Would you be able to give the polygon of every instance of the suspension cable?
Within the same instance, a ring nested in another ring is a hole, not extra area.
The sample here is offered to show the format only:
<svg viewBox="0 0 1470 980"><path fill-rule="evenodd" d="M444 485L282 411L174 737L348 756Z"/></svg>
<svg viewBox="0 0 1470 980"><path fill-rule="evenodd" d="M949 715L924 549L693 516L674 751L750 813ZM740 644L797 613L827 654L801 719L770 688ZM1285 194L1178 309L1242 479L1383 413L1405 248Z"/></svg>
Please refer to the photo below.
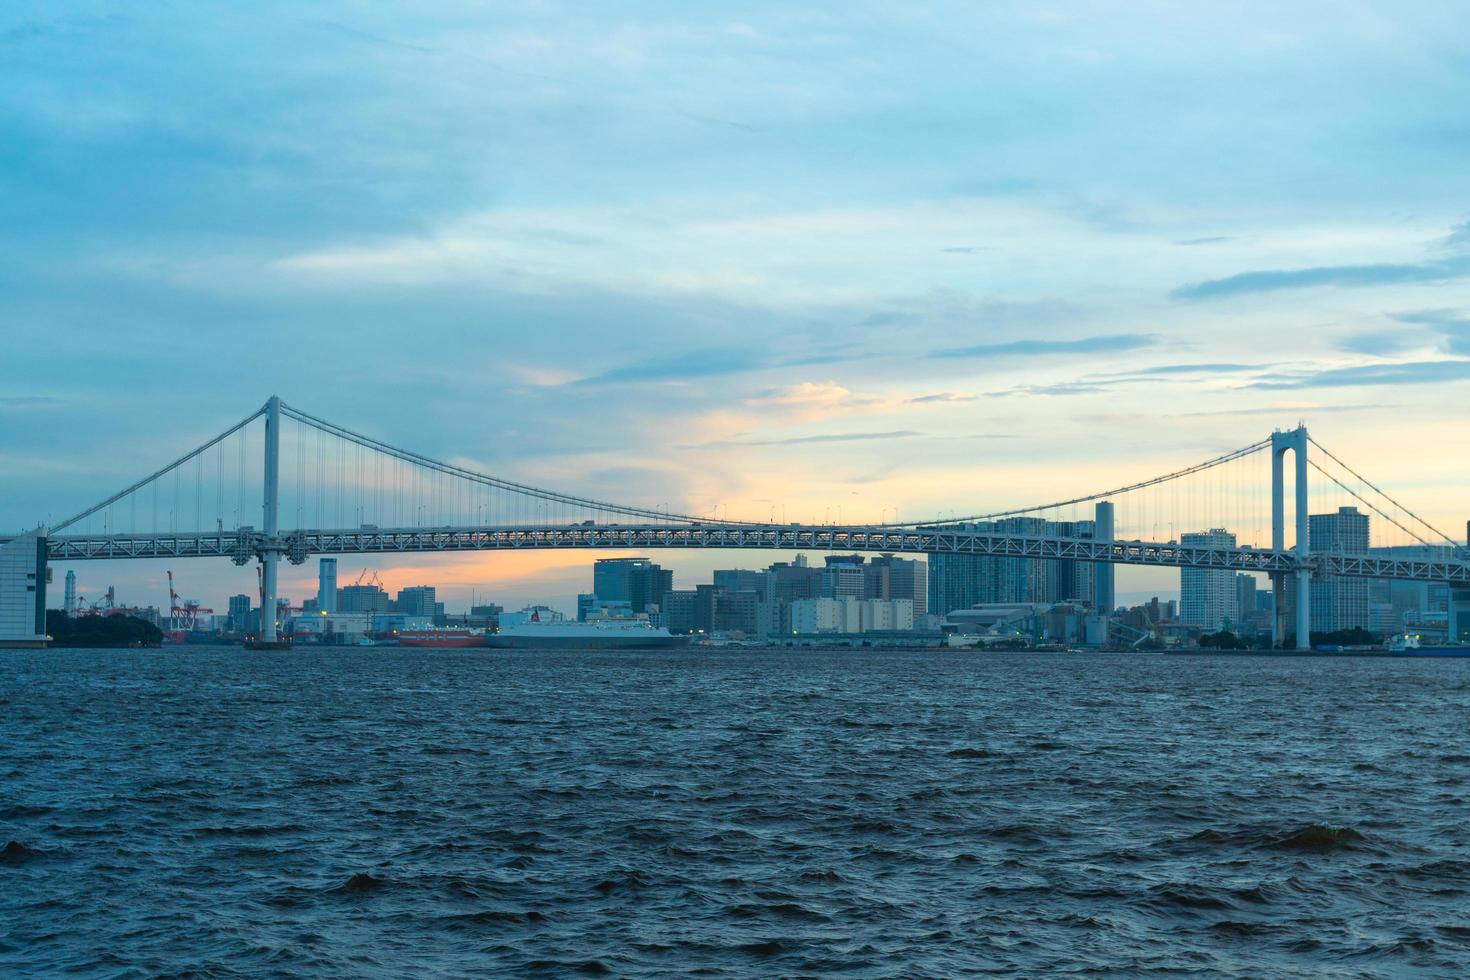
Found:
<svg viewBox="0 0 1470 980"><path fill-rule="evenodd" d="M880 524L873 527L930 527L956 523L971 522L1027 514L1039 511L1095 501L1133 491L1152 487L1209 469L1254 453L1270 445L1269 438L1190 467L1131 485L1058 502L986 514L919 522L912 524Z"/></svg>
<svg viewBox="0 0 1470 980"><path fill-rule="evenodd" d="M187 462L194 459L264 414L267 409L263 406L224 432L188 453L176 459L160 469L100 503L83 511L52 527L51 532L60 531L110 506L114 503Z"/></svg>
<svg viewBox="0 0 1470 980"><path fill-rule="evenodd" d="M1314 446L1356 478L1386 499L1395 506L1399 508L1420 524L1444 540L1452 547L1458 547L1458 542L1442 531L1432 525L1368 480L1328 450L1308 434L1309 441ZM1430 543L1409 532L1412 536L1426 544Z"/></svg>
<svg viewBox="0 0 1470 980"><path fill-rule="evenodd" d="M573 496L513 482L440 461L409 450L405 450L330 422L282 403L281 410L283 414L342 439L439 473L506 490L545 501L561 503L592 510L663 521L669 520L702 524L711 522L696 516L663 512ZM758 522L725 520L719 523L763 526Z"/></svg>
<svg viewBox="0 0 1470 980"><path fill-rule="evenodd" d="M1426 540L1383 511L1378 506L1349 487L1314 461L1308 459L1308 464L1314 469L1325 476L1352 497L1362 503L1384 519L1427 547L1443 547ZM1458 546L1451 542L1452 549Z"/></svg>

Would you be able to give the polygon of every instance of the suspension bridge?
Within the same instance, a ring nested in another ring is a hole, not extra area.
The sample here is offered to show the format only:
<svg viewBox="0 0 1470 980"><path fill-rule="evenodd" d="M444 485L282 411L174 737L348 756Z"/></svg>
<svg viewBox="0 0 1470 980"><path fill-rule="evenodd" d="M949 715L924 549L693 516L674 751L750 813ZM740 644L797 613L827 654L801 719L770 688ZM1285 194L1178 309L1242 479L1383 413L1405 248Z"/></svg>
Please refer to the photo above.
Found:
<svg viewBox="0 0 1470 980"><path fill-rule="evenodd" d="M605 501L518 483L407 450L325 420L274 398L210 440L101 502L36 533L48 561L214 557L261 565L263 642L276 641L276 581L280 560L301 564L313 555L548 549L755 549L974 555L1096 563L1101 570L1120 564L1269 574L1277 595L1275 639L1285 638L1282 595L1289 580L1295 604L1297 645L1307 646L1312 581L1337 577L1410 580L1470 587L1470 557L1462 543L1443 533L1312 439L1304 425L1155 478L1033 506L903 523L784 523L728 519ZM1351 507L1367 518L1361 540L1334 540L1312 547L1309 515Z"/></svg>

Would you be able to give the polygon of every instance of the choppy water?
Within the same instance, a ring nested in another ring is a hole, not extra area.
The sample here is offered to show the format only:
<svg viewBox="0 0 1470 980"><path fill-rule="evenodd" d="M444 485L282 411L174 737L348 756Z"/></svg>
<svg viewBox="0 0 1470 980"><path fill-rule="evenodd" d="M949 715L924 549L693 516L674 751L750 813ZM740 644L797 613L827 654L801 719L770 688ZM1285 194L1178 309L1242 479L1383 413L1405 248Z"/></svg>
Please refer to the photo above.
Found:
<svg viewBox="0 0 1470 980"><path fill-rule="evenodd" d="M1143 656L823 653L527 654L377 650L282 654L205 650L136 652L0 651L0 973L387 975L504 974L947 976L985 970L1034 975L1073 971L1464 976L1470 963L1470 859L1466 826L1470 747L1470 661L1240 659Z"/></svg>

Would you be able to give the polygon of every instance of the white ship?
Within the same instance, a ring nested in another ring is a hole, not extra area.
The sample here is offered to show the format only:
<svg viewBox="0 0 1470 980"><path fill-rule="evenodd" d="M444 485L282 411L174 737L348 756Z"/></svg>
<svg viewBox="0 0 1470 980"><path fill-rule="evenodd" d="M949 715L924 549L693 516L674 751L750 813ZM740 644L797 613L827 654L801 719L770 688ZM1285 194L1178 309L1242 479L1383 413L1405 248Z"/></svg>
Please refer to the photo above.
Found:
<svg viewBox="0 0 1470 980"><path fill-rule="evenodd" d="M506 627L499 632L488 636L486 646L494 648L590 650L615 649L664 649L687 646L691 637L673 635L666 628L653 626L645 620L602 620L593 622L541 621L534 613L530 621Z"/></svg>

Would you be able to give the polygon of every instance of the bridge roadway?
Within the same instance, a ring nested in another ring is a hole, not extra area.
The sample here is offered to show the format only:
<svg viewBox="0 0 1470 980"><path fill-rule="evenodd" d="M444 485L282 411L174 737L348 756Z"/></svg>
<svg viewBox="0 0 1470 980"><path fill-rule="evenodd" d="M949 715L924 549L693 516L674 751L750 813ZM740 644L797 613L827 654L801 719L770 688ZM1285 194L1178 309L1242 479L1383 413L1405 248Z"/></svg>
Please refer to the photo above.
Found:
<svg viewBox="0 0 1470 980"><path fill-rule="evenodd" d="M696 524L600 524L414 528L364 528L283 532L272 541L254 528L200 533L167 534L57 535L48 538L48 559L54 562L113 559L226 557L241 565L273 550L299 565L313 555L368 554L557 549L578 550L726 549L978 555L1284 574L1299 568L1295 553L1245 548L1222 549L1153 542L1026 536L934 526L905 528L868 526L725 524L712 522ZM1470 562L1454 559L1405 559L1321 553L1305 560L1313 574L1439 582L1470 586Z"/></svg>

